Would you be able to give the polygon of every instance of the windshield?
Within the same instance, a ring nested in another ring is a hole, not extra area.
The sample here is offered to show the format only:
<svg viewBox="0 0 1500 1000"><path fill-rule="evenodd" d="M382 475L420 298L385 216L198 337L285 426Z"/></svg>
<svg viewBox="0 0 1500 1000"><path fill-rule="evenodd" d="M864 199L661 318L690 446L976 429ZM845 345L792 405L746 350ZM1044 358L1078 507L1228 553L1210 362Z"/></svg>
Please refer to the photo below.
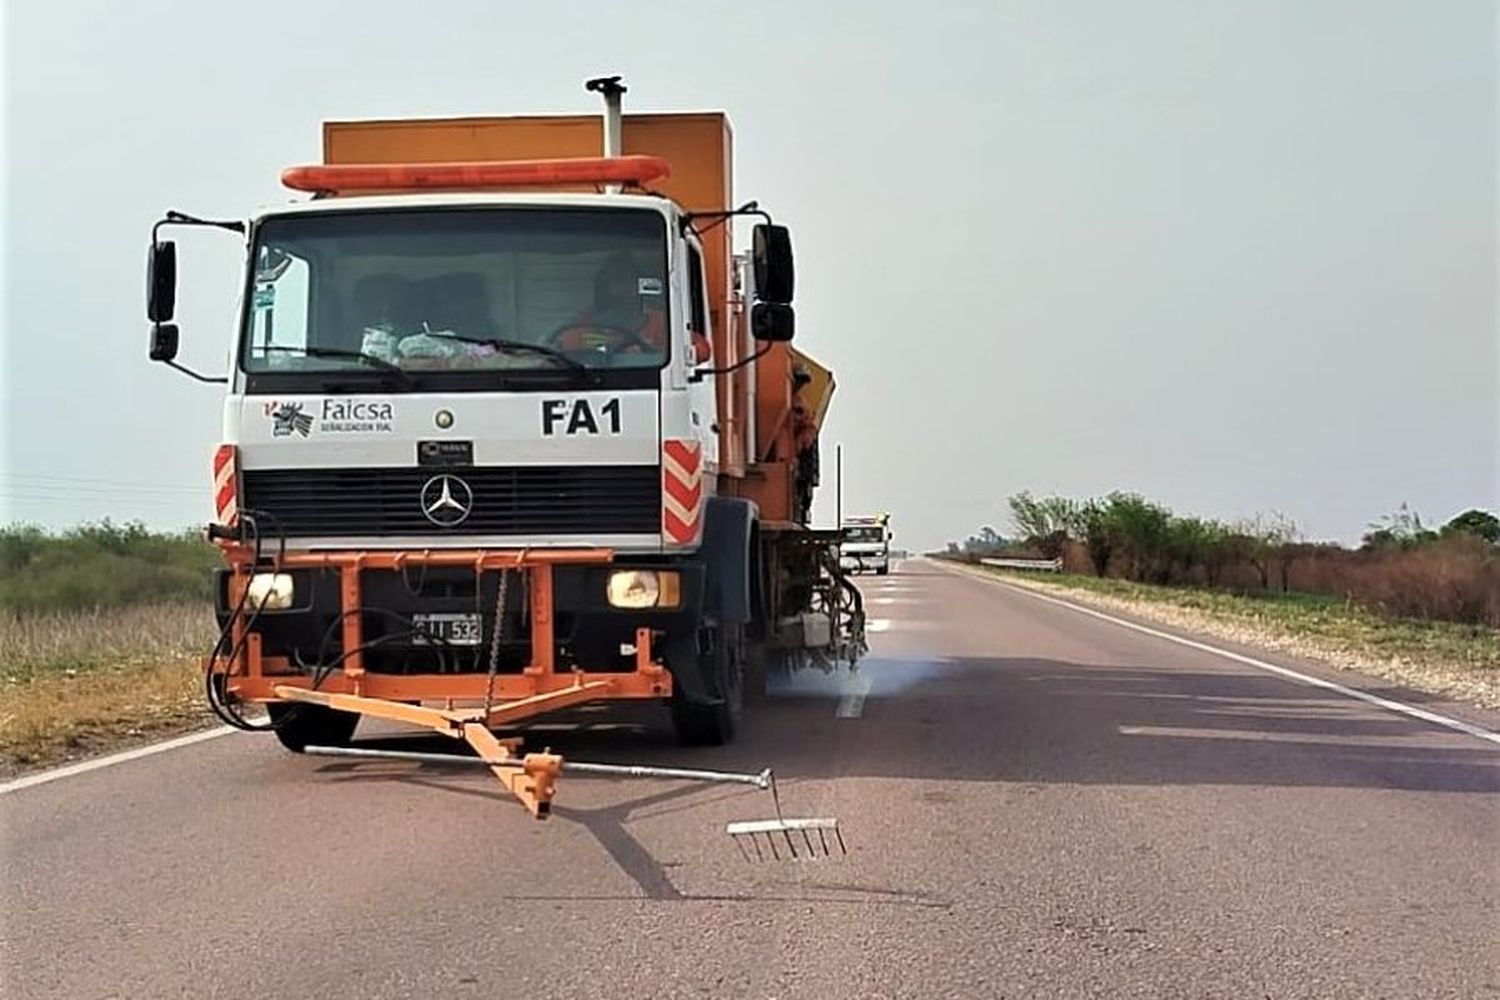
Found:
<svg viewBox="0 0 1500 1000"><path fill-rule="evenodd" d="M242 350L242 366L247 373L369 373L389 379L392 374L500 370L656 369L668 360L666 225L658 212L630 209L507 209L335 212L267 219L257 230L253 282Z"/></svg>
<svg viewBox="0 0 1500 1000"><path fill-rule="evenodd" d="M844 529L844 537L847 542L878 543L884 541L883 529L879 527L853 527Z"/></svg>

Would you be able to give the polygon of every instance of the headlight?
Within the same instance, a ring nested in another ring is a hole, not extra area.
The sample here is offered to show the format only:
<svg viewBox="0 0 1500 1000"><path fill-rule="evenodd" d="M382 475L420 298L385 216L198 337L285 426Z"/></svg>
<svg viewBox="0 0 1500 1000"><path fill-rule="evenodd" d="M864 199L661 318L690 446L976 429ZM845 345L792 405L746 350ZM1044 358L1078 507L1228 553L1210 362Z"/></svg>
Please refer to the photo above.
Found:
<svg viewBox="0 0 1500 1000"><path fill-rule="evenodd" d="M611 573L608 579L607 592L608 602L612 607L630 609L655 608L676 608L680 602L680 576L676 571L621 570Z"/></svg>
<svg viewBox="0 0 1500 1000"><path fill-rule="evenodd" d="M294 591L293 577L289 574L256 573L252 576L248 586L246 605L252 609L265 610L283 610L292 606Z"/></svg>

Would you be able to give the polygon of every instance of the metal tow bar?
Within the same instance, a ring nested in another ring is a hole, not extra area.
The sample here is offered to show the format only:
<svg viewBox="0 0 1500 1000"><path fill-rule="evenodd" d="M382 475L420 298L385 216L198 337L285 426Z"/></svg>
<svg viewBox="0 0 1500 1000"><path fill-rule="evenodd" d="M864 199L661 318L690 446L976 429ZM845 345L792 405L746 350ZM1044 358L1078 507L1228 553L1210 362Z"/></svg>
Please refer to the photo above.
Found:
<svg viewBox="0 0 1500 1000"><path fill-rule="evenodd" d="M768 767L757 773L734 772L641 765L627 765L572 761L546 754L556 771L617 777L699 781L708 783L749 785L772 793L775 819L728 823L726 829L746 861L788 860L832 856L835 844L840 854L848 854L837 819L831 817L809 818L788 818L783 815L773 771ZM396 760L434 764L527 769L527 756L506 757L496 761L454 754L308 745L303 752L308 755L361 759Z"/></svg>

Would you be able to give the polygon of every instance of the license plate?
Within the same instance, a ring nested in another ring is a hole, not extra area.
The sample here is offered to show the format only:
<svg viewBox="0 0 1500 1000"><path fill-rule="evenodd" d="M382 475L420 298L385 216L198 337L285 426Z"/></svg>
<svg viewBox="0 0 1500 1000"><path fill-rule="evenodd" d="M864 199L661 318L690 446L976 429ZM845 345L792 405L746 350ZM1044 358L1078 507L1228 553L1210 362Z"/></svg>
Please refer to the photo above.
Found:
<svg viewBox="0 0 1500 1000"><path fill-rule="evenodd" d="M482 633L481 616L477 613L433 613L413 615L412 622L417 631L413 638L416 644L431 644L438 643L465 646L476 646L480 644Z"/></svg>

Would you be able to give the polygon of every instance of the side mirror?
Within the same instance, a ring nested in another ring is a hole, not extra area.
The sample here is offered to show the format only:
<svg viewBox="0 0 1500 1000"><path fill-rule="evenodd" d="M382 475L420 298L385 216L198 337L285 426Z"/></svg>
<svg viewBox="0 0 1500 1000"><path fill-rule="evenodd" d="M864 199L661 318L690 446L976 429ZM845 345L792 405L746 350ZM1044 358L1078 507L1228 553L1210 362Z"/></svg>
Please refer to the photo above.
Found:
<svg viewBox="0 0 1500 1000"><path fill-rule="evenodd" d="M179 348L179 328L174 324L156 324L152 327L149 354L150 360L157 362L170 362L176 358Z"/></svg>
<svg viewBox="0 0 1500 1000"><path fill-rule="evenodd" d="M149 257L147 283L148 288L147 317L153 324L167 323L173 318L175 307L176 275L176 250L174 242L154 242Z"/></svg>
<svg viewBox="0 0 1500 1000"><path fill-rule="evenodd" d="M795 315L791 306L778 303L761 302L753 306L750 319L751 331L756 340L770 342L788 342L793 339L795 331Z"/></svg>
<svg viewBox="0 0 1500 1000"><path fill-rule="evenodd" d="M753 227L752 251L756 296L760 301L784 305L791 304L793 297L794 277L793 254L789 231L785 226L763 224Z"/></svg>

